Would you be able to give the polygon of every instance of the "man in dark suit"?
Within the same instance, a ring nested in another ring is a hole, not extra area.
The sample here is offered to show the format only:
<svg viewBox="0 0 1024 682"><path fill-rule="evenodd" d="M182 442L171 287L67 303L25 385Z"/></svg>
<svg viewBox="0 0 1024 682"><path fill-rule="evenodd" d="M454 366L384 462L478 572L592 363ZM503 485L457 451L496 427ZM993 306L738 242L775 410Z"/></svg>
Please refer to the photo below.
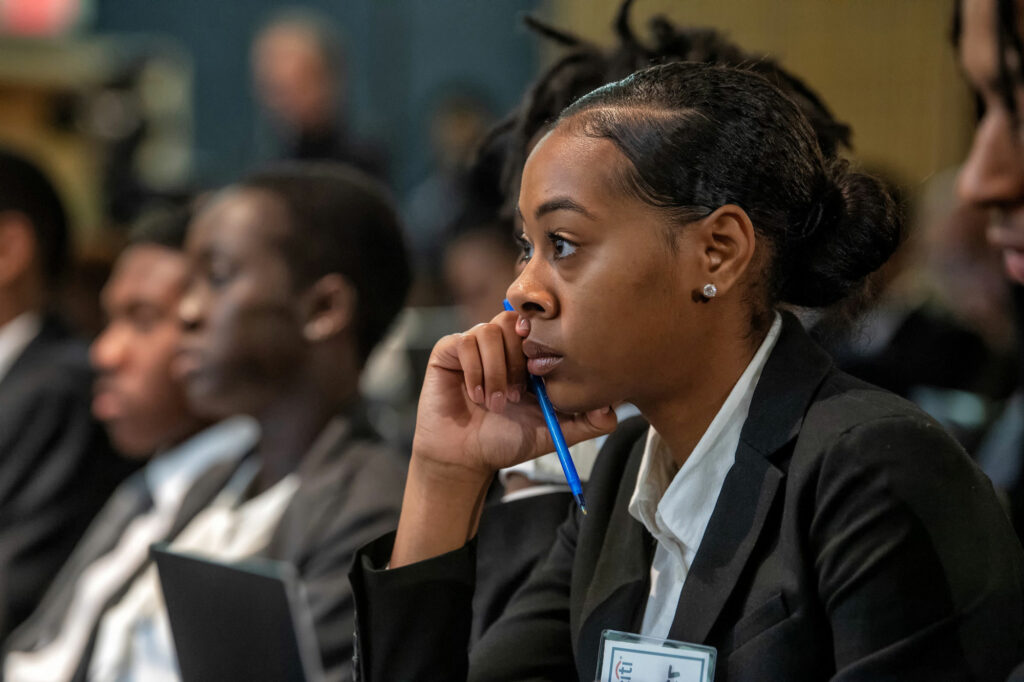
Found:
<svg viewBox="0 0 1024 682"><path fill-rule="evenodd" d="M370 427L360 403L359 378L367 357L400 309L409 284L409 269L395 212L380 187L355 169L333 165L289 164L251 177L213 197L190 224L186 248L192 267L191 284L178 309L184 333L174 365L194 409L213 418L239 414L253 415L262 432L253 457L234 472L221 494L189 523L171 544L171 548L227 561L261 556L295 565L310 608L322 664L328 680L347 680L351 671L353 599L345 576L357 547L396 524L405 478L403 458L392 451ZM174 654L156 575L150 572L141 575L101 621L88 671L91 679L163 679L176 673ZM217 594L210 594L210 608L216 608Z"/></svg>
<svg viewBox="0 0 1024 682"><path fill-rule="evenodd" d="M4 643L3 676L9 682L33 679L55 681L71 679L87 659L99 619L148 563L148 544L172 538L217 493L256 439L255 424L235 420L207 428L208 421L195 415L185 402L184 391L171 375L171 365L181 333L176 310L188 279L188 264L182 249L189 211L181 210L153 216L136 227L101 296L108 323L90 349L96 375L93 412L104 424L117 450L135 460L149 458L148 466L120 485L83 537L47 591L39 607Z"/></svg>
<svg viewBox="0 0 1024 682"><path fill-rule="evenodd" d="M110 492L130 470L130 464L115 455L89 410L91 379L85 344L73 338L49 311L52 295L69 262L70 236L65 213L55 189L39 169L23 157L8 151L0 151L0 641L31 612L48 584Z"/></svg>

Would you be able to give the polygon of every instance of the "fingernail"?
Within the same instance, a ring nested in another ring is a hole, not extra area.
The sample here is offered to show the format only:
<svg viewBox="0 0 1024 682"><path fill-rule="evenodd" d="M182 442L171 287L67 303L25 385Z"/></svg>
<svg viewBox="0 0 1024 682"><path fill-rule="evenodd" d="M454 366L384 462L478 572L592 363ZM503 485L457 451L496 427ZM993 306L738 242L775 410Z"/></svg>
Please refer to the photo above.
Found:
<svg viewBox="0 0 1024 682"><path fill-rule="evenodd" d="M530 324L529 320L523 317L519 317L516 324L516 330L524 332L529 332L530 328Z"/></svg>
<svg viewBox="0 0 1024 682"><path fill-rule="evenodd" d="M491 410L499 413L503 411L506 401L505 395L501 392L494 392L491 397Z"/></svg>
<svg viewBox="0 0 1024 682"><path fill-rule="evenodd" d="M518 403L520 399L520 394L519 390L513 387L509 390L508 397L509 400L514 403Z"/></svg>
<svg viewBox="0 0 1024 682"><path fill-rule="evenodd" d="M479 404L484 404L484 392L482 386L479 385L475 387L473 393L473 401Z"/></svg>
<svg viewBox="0 0 1024 682"><path fill-rule="evenodd" d="M603 414L607 414L613 409L609 406L605 406L601 408L601 413Z"/></svg>

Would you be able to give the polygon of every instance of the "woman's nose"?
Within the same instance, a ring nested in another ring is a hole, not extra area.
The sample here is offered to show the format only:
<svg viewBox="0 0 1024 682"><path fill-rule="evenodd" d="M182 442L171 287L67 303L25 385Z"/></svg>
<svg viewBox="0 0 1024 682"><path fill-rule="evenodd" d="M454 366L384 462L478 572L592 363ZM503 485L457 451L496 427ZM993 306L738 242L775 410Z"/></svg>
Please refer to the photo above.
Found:
<svg viewBox="0 0 1024 682"><path fill-rule="evenodd" d="M527 320L533 317L550 318L558 315L558 303L541 270L540 264L535 265L534 261L530 261L521 271L506 292L507 298L517 312Z"/></svg>
<svg viewBox="0 0 1024 682"><path fill-rule="evenodd" d="M1009 204L1024 202L1024 147L1021 143L1021 130L1009 113L1001 110L987 112L976 130L970 153L960 172L957 183L958 194L965 203L981 208L996 207Z"/></svg>

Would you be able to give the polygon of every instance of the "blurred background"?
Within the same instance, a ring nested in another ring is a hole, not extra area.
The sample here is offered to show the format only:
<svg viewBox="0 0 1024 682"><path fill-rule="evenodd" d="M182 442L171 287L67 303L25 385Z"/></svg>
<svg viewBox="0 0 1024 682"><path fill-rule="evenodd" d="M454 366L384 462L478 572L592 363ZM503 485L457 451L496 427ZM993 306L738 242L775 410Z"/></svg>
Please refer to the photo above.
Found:
<svg viewBox="0 0 1024 682"><path fill-rule="evenodd" d="M0 142L29 153L53 175L73 212L78 263L66 295L65 312L86 336L102 324L94 301L127 228L148 212L231 182L248 170L273 158L337 158L357 164L386 181L403 210L420 276L409 312L382 353L410 352L416 360L368 372L368 390L384 403L401 394L405 416L392 415L395 428L410 421L408 404L424 354L437 336L474 320L471 298L490 301L512 274L514 257L500 239L448 248L465 189L463 172L484 132L513 108L532 79L558 56L559 50L524 27L525 12L598 43L609 44L618 0L311 0L300 6L269 0L0 0ZM956 165L966 154L974 122L975 105L959 75L949 37L952 3L932 0L638 0L631 13L635 31L645 36L648 18L661 13L680 25L715 27L748 50L770 54L820 93L839 119L853 126L853 162L885 177L902 196L911 236L901 255L878 280L879 302L846 337L828 340L839 358L863 375L928 405L970 444L1015 383L1009 301L997 258L979 241L978 218L956 204L951 187Z"/></svg>

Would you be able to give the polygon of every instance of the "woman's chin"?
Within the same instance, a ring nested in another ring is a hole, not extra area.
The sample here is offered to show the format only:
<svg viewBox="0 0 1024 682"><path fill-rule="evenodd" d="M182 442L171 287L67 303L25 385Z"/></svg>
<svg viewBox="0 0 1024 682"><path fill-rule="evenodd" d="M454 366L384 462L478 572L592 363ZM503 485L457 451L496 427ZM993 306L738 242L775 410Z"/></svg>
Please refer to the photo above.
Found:
<svg viewBox="0 0 1024 682"><path fill-rule="evenodd" d="M546 387L549 398L554 408L559 412L565 414L577 414L599 409L618 402L611 400L603 400L591 391L586 391L578 387L559 385L555 382L551 382Z"/></svg>

